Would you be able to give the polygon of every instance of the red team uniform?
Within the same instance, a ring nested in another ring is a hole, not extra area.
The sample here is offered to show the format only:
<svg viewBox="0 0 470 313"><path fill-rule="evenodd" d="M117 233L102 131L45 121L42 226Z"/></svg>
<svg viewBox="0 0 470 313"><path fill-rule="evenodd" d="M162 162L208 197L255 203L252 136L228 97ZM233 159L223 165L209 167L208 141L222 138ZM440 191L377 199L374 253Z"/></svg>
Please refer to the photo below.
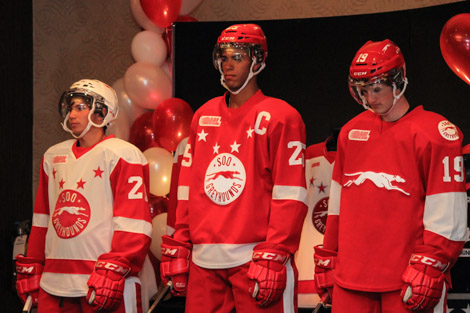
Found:
<svg viewBox="0 0 470 313"><path fill-rule="evenodd" d="M304 308L313 307L318 303L319 298L315 291L314 278L314 261L312 257L313 249L312 247L322 243L326 225L330 188L334 162L336 151L328 151L326 142L332 138L331 136L327 141L315 144L307 147L305 157L305 171L308 199L308 211L304 221L300 241L299 248L295 255L295 261L299 274L298 301L299 306Z"/></svg>
<svg viewBox="0 0 470 313"><path fill-rule="evenodd" d="M180 202L178 206L175 240L192 243L192 260L200 269L231 269L239 267L246 272L255 246L263 242L281 243L293 254L297 250L301 227L306 208L303 159L305 136L304 124L298 112L281 100L265 96L259 91L239 109L228 109L224 97L218 97L208 102L196 112L192 122L190 136L182 162L178 195ZM200 280L191 267L187 305L193 309L202 309L211 298L201 297L197 292L217 289L217 281ZM288 263L288 284L285 301L293 302L294 282L296 275L295 268ZM240 291L242 297L254 305L248 294L248 280L246 276L239 278L246 280L246 290ZM194 287L204 281L203 289ZM193 302L199 303L192 307Z"/></svg>

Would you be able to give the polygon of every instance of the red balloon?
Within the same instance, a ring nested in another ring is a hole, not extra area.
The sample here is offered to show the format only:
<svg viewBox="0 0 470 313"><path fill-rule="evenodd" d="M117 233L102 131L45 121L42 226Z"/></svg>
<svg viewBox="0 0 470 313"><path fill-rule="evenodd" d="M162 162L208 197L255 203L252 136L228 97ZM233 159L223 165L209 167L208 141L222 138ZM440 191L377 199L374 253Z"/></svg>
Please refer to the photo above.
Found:
<svg viewBox="0 0 470 313"><path fill-rule="evenodd" d="M149 206L152 219L157 215L162 213L166 213L168 211L169 199L170 198L166 197L150 195L149 200Z"/></svg>
<svg viewBox="0 0 470 313"><path fill-rule="evenodd" d="M175 151L176 148L180 141L189 135L191 120L194 114L192 109L188 103L181 99L177 98L169 98L158 104L153 113L153 128L157 135L157 141L161 146L171 152Z"/></svg>
<svg viewBox="0 0 470 313"><path fill-rule="evenodd" d="M465 82L470 85L470 13L462 13L453 17L446 22L441 32L440 39L440 48L445 61L454 73Z"/></svg>
<svg viewBox="0 0 470 313"><path fill-rule="evenodd" d="M152 147L160 147L157 141L156 135L154 131L152 121L153 115L153 111L149 111L151 112L146 112L139 116L133 123L130 128L129 138L129 142L133 144L139 148L142 152Z"/></svg>
<svg viewBox="0 0 470 313"><path fill-rule="evenodd" d="M177 18L182 4L182 0L140 0L141 6L144 12L151 21L155 24L160 27L165 28L171 25Z"/></svg>

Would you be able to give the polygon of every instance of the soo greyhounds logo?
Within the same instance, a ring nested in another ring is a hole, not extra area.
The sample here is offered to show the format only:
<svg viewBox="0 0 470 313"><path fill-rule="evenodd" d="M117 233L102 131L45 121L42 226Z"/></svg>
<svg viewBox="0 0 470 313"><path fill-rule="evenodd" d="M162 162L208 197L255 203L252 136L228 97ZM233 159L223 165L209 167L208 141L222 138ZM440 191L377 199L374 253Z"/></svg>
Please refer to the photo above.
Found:
<svg viewBox="0 0 470 313"><path fill-rule="evenodd" d="M60 193L53 214L52 221L55 231L60 238L66 239L75 237L83 231L89 223L90 215L90 207L86 199L79 192L72 190L65 190Z"/></svg>
<svg viewBox="0 0 470 313"><path fill-rule="evenodd" d="M376 173L371 171L366 171L364 172L359 172L350 174L346 173L343 175L348 176L359 176L354 179L348 181L342 186L346 187L350 187L353 183L358 186L368 180L372 181L376 186L380 188L384 188L387 190L396 190L401 192L404 194L409 196L411 194L394 185L394 183L403 183L407 181L398 175L389 174L381 172Z"/></svg>
<svg viewBox="0 0 470 313"><path fill-rule="evenodd" d="M238 198L244 189L246 181L246 174L245 169L241 161L234 155L227 153L223 153L216 156L210 163L206 171L204 185L206 195L215 203L219 205L226 205L232 202Z"/></svg>

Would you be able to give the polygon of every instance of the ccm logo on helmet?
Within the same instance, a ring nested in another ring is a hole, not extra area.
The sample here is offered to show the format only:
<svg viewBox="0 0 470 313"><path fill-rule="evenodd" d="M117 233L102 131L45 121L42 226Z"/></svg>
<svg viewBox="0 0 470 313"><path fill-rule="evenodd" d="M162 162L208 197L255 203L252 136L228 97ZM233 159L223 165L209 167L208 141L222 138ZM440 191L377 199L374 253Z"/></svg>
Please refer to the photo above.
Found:
<svg viewBox="0 0 470 313"><path fill-rule="evenodd" d="M289 258L285 255L278 254L269 252L263 252L259 251L253 253L253 259L260 259L274 261L281 263L285 263L287 260Z"/></svg>
<svg viewBox="0 0 470 313"><path fill-rule="evenodd" d="M353 76L362 76L367 74L367 72L355 72L354 71Z"/></svg>
<svg viewBox="0 0 470 313"><path fill-rule="evenodd" d="M421 255L413 254L410 259L410 262L417 263L422 263L436 268L442 271L443 272L446 270L449 265L449 263L442 263L441 261L425 256Z"/></svg>

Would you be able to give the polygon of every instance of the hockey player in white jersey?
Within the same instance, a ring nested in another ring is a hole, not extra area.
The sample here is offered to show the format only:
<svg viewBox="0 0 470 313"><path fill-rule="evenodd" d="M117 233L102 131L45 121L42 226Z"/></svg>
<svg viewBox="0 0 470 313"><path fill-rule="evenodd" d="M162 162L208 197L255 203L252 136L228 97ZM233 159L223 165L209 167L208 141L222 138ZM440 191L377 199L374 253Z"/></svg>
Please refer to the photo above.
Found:
<svg viewBox="0 0 470 313"><path fill-rule="evenodd" d="M421 105L412 109L404 94L407 84L405 61L400 48L389 39L377 42L369 41L358 50L351 64L349 74L349 85L352 96L367 109L342 126L338 141L338 148L334 166L326 230L323 245L315 246L315 278L318 294L332 296L332 313L386 312L403 313L412 311L429 312L446 312L446 292L450 285L449 268L455 263L466 239L467 227L467 211L464 170L461 146L463 133L443 116L426 110Z"/></svg>
<svg viewBox="0 0 470 313"><path fill-rule="evenodd" d="M138 274L141 269L150 244L152 227L148 203L148 164L142 153L134 146L124 141L105 134L105 128L116 116L118 111L116 94L112 88L99 80L83 79L71 85L61 98L59 108L64 119L62 127L76 138L52 146L45 153L42 160L39 185L33 213L33 221L26 256L18 256L16 264L17 274L17 291L23 302L30 295L39 312L91 312L98 310L121 312L142 312L142 304Z"/></svg>
<svg viewBox="0 0 470 313"><path fill-rule="evenodd" d="M301 117L296 110L284 101L263 95L258 86L256 77L264 67L267 55L267 43L262 29L256 24L237 24L229 27L222 32L214 49L214 65L221 74L221 82L228 92L205 103L194 115L187 145L181 162L175 230L173 237L164 236L162 242L161 274L163 282L172 281L175 293L186 294L186 312L198 313L223 312L296 312L297 306L296 292L297 276L293 255L298 247L302 225L306 212L306 186L304 169L305 127Z"/></svg>

